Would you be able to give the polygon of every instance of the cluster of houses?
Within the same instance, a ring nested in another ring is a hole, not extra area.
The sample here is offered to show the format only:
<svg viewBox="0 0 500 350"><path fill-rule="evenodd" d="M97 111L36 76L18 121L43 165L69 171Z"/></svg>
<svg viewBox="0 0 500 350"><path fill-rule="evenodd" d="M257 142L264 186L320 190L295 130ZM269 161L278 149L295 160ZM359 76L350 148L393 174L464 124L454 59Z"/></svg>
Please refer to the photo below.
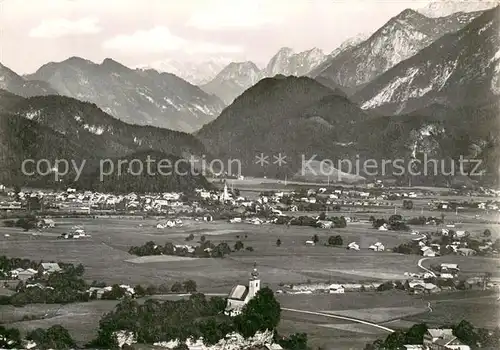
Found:
<svg viewBox="0 0 500 350"><path fill-rule="evenodd" d="M403 346L407 350L471 350L470 346L464 344L453 334L453 330L448 328L432 329L431 327L424 335L423 344L415 344L417 345L409 344Z"/></svg>
<svg viewBox="0 0 500 350"><path fill-rule="evenodd" d="M297 210L301 206L309 204L323 204L329 206L354 206L369 207L373 206L378 207L392 207L395 205L389 201L401 198L416 198L419 196L414 192L404 192L392 193L387 191L368 189L349 189L335 187L329 188L310 189L298 192L297 191L277 192L261 195L260 200L262 204L275 204L277 209L291 211Z"/></svg>
<svg viewBox="0 0 500 350"><path fill-rule="evenodd" d="M491 212L500 211L500 201L496 200L486 200L488 201L480 200L458 201L434 200L428 203L431 210L448 211L476 210L483 211Z"/></svg>
<svg viewBox="0 0 500 350"><path fill-rule="evenodd" d="M89 295L90 296L95 295L97 299L101 299L103 294L106 292L108 292L112 291L112 286L106 286L104 287L91 287L86 291ZM126 296L131 297L135 296L135 289L129 285L121 284L119 286Z"/></svg>
<svg viewBox="0 0 500 350"><path fill-rule="evenodd" d="M381 190L380 187L372 186L367 185L365 189L357 189L337 187L310 189L302 191L283 191L263 192L256 201L251 201L241 196L236 196L230 191L225 183L222 191L211 191L200 189L196 191L201 200L207 200L216 201L244 208L257 207L256 210L263 206L267 206L278 212L289 211L297 211L309 206L319 204L332 207L341 206L358 206L395 207L390 201L402 198L416 198L423 193L414 191L404 192L393 192Z"/></svg>
<svg viewBox="0 0 500 350"><path fill-rule="evenodd" d="M19 268L9 271L9 275L11 279L23 281L23 282L28 280L40 272L44 275L62 271L61 267L56 263L41 263L38 271L29 267L28 269Z"/></svg>
<svg viewBox="0 0 500 350"><path fill-rule="evenodd" d="M140 211L151 211L161 213L166 213L170 210L192 210L191 206L186 205L181 199L182 193L142 194L130 193L126 195L118 195L88 191L77 191L73 188L69 188L64 191L55 191L43 190L31 192L7 192L8 200L0 201L0 210L16 210L23 209L30 210L56 210L64 212L81 213L90 213L93 211L125 211L129 212Z"/></svg>
<svg viewBox="0 0 500 350"><path fill-rule="evenodd" d="M70 232L66 232L61 234L59 238L64 239L74 239L89 238L92 236L88 234L87 234L83 226L73 226Z"/></svg>
<svg viewBox="0 0 500 350"><path fill-rule="evenodd" d="M489 238L481 240L481 244L473 247L469 246L469 242L470 232L463 230L458 230L454 231L449 228L444 228L437 235L442 236L449 237L449 242L444 247L451 252L457 255L468 256L479 254L487 254L485 253L497 254L498 252L493 241ZM418 243L422 257L433 257L441 255L441 251L442 245L431 240L431 234L421 235L417 237L413 238L413 242ZM450 227L455 225L446 225ZM414 234L418 234L418 232L413 232Z"/></svg>
<svg viewBox="0 0 500 350"><path fill-rule="evenodd" d="M341 206L380 207L394 207L394 200L420 198L429 195L428 191L422 190L407 191L386 189L378 183L368 184L362 188L344 188L340 186L325 187L298 191L286 191L264 192L256 200L250 200L238 194L225 183L223 189L219 190L196 189L195 193L199 200L184 202L182 193L176 192L170 192L155 194L142 194L130 193L126 195L118 195L88 191L78 191L73 188L69 188L64 191L50 191L42 190L30 192L6 192L8 200L0 200L0 210L55 210L74 213L86 213L112 211L122 211L130 213L139 212L151 212L166 214L184 212L203 211L203 203L208 201L222 203L233 206L242 213L250 211L257 212L264 207L271 208L277 216L284 211L292 211L307 210L319 205L333 210ZM496 210L500 209L500 202L492 201L483 202L468 202L467 207L488 210ZM459 207L456 203L448 201L432 201L428 206L437 210L444 210Z"/></svg>
<svg viewBox="0 0 500 350"><path fill-rule="evenodd" d="M156 227L157 229L161 229L178 227L182 227L183 225L183 221L179 219L174 219L176 220L169 220L163 221L157 224Z"/></svg>
<svg viewBox="0 0 500 350"><path fill-rule="evenodd" d="M347 283L343 284L333 283L321 283L305 284L285 285L280 289L277 290L276 293L281 294L318 294L343 294L346 292L355 292L363 290L369 291L373 291L377 289L382 283L378 282L368 283L363 284L355 283Z"/></svg>

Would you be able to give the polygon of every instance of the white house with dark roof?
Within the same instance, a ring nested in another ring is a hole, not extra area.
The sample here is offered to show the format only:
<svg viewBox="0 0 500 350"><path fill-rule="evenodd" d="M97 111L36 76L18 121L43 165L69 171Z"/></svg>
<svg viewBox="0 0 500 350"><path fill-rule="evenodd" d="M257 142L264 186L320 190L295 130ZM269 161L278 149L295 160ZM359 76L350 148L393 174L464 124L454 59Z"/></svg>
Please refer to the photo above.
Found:
<svg viewBox="0 0 500 350"><path fill-rule="evenodd" d="M424 334L423 344L426 349L433 350L470 350L469 346L464 344L458 340L456 336L453 335L452 329L428 329L425 335Z"/></svg>
<svg viewBox="0 0 500 350"><path fill-rule="evenodd" d="M42 263L41 266L42 269L44 274L48 274L62 271L62 270L58 263Z"/></svg>
<svg viewBox="0 0 500 350"><path fill-rule="evenodd" d="M255 264L249 281L248 286L242 285L238 285L233 287L227 298L227 303L225 311L226 315L235 316L241 313L244 306L257 294L261 287L261 283L257 269Z"/></svg>

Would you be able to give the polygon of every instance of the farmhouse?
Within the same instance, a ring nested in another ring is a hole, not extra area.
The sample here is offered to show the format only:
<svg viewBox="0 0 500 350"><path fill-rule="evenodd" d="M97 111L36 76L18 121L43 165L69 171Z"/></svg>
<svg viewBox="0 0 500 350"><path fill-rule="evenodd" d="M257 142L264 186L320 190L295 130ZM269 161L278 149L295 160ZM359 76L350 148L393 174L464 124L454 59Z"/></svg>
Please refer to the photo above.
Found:
<svg viewBox="0 0 500 350"><path fill-rule="evenodd" d="M470 347L460 342L453 334L452 329L428 329L424 337L423 344L426 349L433 350L445 350L449 349L458 350L470 350Z"/></svg>
<svg viewBox="0 0 500 350"><path fill-rule="evenodd" d="M328 229L333 227L333 222L328 220L318 220L317 223L321 228L326 228Z"/></svg>
<svg viewBox="0 0 500 350"><path fill-rule="evenodd" d="M468 256L475 255L476 253L476 251L472 249L468 248L459 248L456 250L457 254L464 256Z"/></svg>
<svg viewBox="0 0 500 350"><path fill-rule="evenodd" d="M225 312L227 315L234 316L240 314L244 306L257 294L260 289L261 285L258 272L255 264L249 281L248 286L240 285L235 286L228 295L226 308Z"/></svg>
<svg viewBox="0 0 500 350"><path fill-rule="evenodd" d="M384 223L384 224L379 227L378 230L381 231L388 231L388 227L387 224Z"/></svg>
<svg viewBox="0 0 500 350"><path fill-rule="evenodd" d="M22 281L25 281L29 279L34 276L37 272L36 270L29 268L25 270L21 268L18 268L9 272L12 278L18 279Z"/></svg>
<svg viewBox="0 0 500 350"><path fill-rule="evenodd" d="M348 244L347 249L350 250L354 250L359 251L360 249L359 245L355 242L352 242Z"/></svg>
<svg viewBox="0 0 500 350"><path fill-rule="evenodd" d="M53 228L55 227L55 223L54 220L50 219L43 219L37 222L37 227L42 228Z"/></svg>
<svg viewBox="0 0 500 350"><path fill-rule="evenodd" d="M446 273L451 275L454 276L458 275L458 274L460 270L457 264L442 263L440 266L440 269L441 275Z"/></svg>
<svg viewBox="0 0 500 350"><path fill-rule="evenodd" d="M44 274L48 274L61 271L62 270L59 265L60 264L54 263L42 263L41 266L41 268Z"/></svg>
<svg viewBox="0 0 500 350"><path fill-rule="evenodd" d="M422 256L427 257L434 257L436 256L436 252L430 247L428 246L424 246L421 248Z"/></svg>
<svg viewBox="0 0 500 350"><path fill-rule="evenodd" d="M376 243L370 246L369 249L373 250L374 251L384 251L385 249L384 245L380 242L376 242Z"/></svg>
<svg viewBox="0 0 500 350"><path fill-rule="evenodd" d="M338 284L331 284L329 287L329 293L332 294L344 294L345 291L343 286Z"/></svg>

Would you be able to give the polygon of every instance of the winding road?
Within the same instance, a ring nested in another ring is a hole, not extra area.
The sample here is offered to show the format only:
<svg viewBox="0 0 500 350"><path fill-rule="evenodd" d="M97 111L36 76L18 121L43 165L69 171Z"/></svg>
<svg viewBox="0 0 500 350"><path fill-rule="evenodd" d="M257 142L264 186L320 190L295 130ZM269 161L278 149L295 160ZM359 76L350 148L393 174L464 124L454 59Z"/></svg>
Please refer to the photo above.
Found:
<svg viewBox="0 0 500 350"><path fill-rule="evenodd" d="M417 266L421 269L428 273L432 274L432 276L436 277L436 275L432 270L425 268L422 264L422 262L430 258L425 257L427 258L422 258L417 262Z"/></svg>

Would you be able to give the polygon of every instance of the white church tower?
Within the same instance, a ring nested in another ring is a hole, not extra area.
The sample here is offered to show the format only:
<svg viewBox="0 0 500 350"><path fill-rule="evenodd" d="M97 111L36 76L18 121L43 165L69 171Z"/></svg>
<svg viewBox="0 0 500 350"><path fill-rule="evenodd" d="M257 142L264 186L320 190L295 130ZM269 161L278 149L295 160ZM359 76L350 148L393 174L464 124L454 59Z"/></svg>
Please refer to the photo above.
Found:
<svg viewBox="0 0 500 350"><path fill-rule="evenodd" d="M229 200L230 200L231 197L230 196L227 185L227 181L225 179L224 184L223 192L219 195L219 199L221 202L225 202Z"/></svg>
<svg viewBox="0 0 500 350"><path fill-rule="evenodd" d="M254 263L254 267L250 277L249 284L248 288L249 288L248 294L248 298L249 300L256 296L256 295L260 289L260 281L259 274L257 270L256 263Z"/></svg>
<svg viewBox="0 0 500 350"><path fill-rule="evenodd" d="M232 316L240 314L243 308L250 300L254 298L259 291L261 287L261 283L258 272L256 267L256 263L254 263L254 267L252 272L250 278L248 286L238 285L233 288L228 296L225 314Z"/></svg>

